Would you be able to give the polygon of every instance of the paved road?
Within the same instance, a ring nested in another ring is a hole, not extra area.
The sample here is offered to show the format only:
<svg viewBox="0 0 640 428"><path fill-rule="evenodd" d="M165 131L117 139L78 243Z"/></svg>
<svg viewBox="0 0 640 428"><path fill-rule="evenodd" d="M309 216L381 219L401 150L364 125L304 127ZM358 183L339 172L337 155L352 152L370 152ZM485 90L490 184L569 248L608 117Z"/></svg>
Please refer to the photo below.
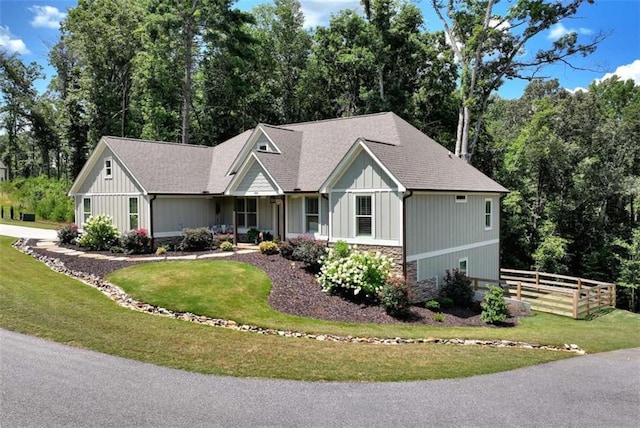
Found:
<svg viewBox="0 0 640 428"><path fill-rule="evenodd" d="M59 426L159 426L290 427L489 426L515 426L636 427L640 418L640 349L626 350L580 357L508 372L462 379L396 383L316 383L233 378L195 374L164 368L58 344L0 329L0 427Z"/></svg>
<svg viewBox="0 0 640 428"><path fill-rule="evenodd" d="M0 235L19 238L40 239L53 240L57 239L57 233L55 230L51 230L19 226L0 224Z"/></svg>

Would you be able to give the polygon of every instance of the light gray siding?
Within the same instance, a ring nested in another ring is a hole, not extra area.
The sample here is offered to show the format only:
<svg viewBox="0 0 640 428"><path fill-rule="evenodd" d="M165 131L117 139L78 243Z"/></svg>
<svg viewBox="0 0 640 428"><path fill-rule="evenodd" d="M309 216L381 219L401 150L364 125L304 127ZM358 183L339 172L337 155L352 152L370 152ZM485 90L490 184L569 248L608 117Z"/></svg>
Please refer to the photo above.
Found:
<svg viewBox="0 0 640 428"><path fill-rule="evenodd" d="M467 257L467 276L495 280L499 279L499 245L498 243L471 249L464 251L458 251L434 257L423 259L417 261L418 267L418 281L422 281L436 276L438 280L438 286L442 286L444 277L446 270L459 267L459 261Z"/></svg>
<svg viewBox="0 0 640 428"><path fill-rule="evenodd" d="M499 238L499 195L467 195L467 203L456 203L454 194L415 194L406 200L407 206L407 252L408 256L461 246L472 243L494 240ZM485 199L492 199L492 230L485 230Z"/></svg>
<svg viewBox="0 0 640 428"><path fill-rule="evenodd" d="M328 198L324 197L321 194L320 199L320 234L323 236L328 236L329 230L329 203Z"/></svg>
<svg viewBox="0 0 640 428"><path fill-rule="evenodd" d="M114 156L109 148L105 148L103 154L98 160L90 172L89 172L78 193L83 194L103 194L142 193L143 191L135 182L130 175ZM105 160L110 158L112 170L110 179L107 175L105 168Z"/></svg>
<svg viewBox="0 0 640 428"><path fill-rule="evenodd" d="M401 231L400 223L401 209L401 197L398 192L388 191L375 191L368 193L335 191L331 193L331 201L332 209L330 214L332 226L332 238L339 239L356 239L355 232L355 195L371 195L373 199L373 218L375 234L373 240L388 240L396 241L400 239Z"/></svg>
<svg viewBox="0 0 640 428"><path fill-rule="evenodd" d="M258 197L258 229L261 231L273 231L273 204L271 204L268 197Z"/></svg>
<svg viewBox="0 0 640 428"><path fill-rule="evenodd" d="M394 182L370 156L366 152L362 151L343 174L332 188L342 190L349 189L393 189L397 188Z"/></svg>
<svg viewBox="0 0 640 428"><path fill-rule="evenodd" d="M287 234L298 234L303 233L302 214L303 208L304 198L300 196L292 197L294 196L287 196L286 203L286 224Z"/></svg>
<svg viewBox="0 0 640 428"><path fill-rule="evenodd" d="M84 205L83 199L88 198L91 202L91 216L104 215L111 216L113 224L117 227L121 234L130 230L129 198L137 198L138 202L138 227L141 228L149 229L148 218L149 218L148 203L148 197L141 195L101 195L89 194L87 195L75 195L75 213L76 223L79 228L83 229Z"/></svg>
<svg viewBox="0 0 640 428"><path fill-rule="evenodd" d="M215 200L204 198L189 198L159 197L153 202L154 212L154 235L161 234L176 233L180 234L183 228L208 227L216 223Z"/></svg>
<svg viewBox="0 0 640 428"><path fill-rule="evenodd" d="M247 171L238 185L234 193L251 195L252 194L277 194L277 187L269 178L259 163L254 161Z"/></svg>

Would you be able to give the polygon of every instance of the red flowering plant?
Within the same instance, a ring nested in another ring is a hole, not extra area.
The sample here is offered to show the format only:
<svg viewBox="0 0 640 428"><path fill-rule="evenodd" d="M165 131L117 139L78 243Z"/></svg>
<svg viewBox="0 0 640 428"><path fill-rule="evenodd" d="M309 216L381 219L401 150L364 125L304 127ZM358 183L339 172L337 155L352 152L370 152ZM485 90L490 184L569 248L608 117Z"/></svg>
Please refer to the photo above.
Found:
<svg viewBox="0 0 640 428"><path fill-rule="evenodd" d="M398 276L387 278L378 296L381 306L383 306L388 314L394 317L399 318L406 317L410 312L411 302L410 289L409 285L405 279Z"/></svg>
<svg viewBox="0 0 640 428"><path fill-rule="evenodd" d="M151 240L146 229L142 228L138 228L128 231L122 238L122 244L124 249L127 254L145 254L151 252L151 245L150 247Z"/></svg>
<svg viewBox="0 0 640 428"><path fill-rule="evenodd" d="M57 234L58 238L60 244L75 244L79 235L78 227L74 224L66 224L57 230Z"/></svg>

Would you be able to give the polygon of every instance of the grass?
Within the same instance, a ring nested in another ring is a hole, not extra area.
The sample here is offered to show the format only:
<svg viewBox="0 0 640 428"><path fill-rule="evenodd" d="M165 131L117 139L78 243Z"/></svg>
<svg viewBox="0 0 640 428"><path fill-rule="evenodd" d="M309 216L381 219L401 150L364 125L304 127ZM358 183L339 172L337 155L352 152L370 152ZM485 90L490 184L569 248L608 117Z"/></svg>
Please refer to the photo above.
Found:
<svg viewBox="0 0 640 428"><path fill-rule="evenodd" d="M10 247L13 238L0 237L0 327L84 348L160 365L198 372L224 375L324 381L398 381L460 377L498 372L570 357L568 353L535 350L427 344L403 346L370 345L326 342L259 335L209 327L186 322L139 313L120 307L96 290L63 275L53 272L44 265ZM587 323L594 323L590 330L571 342L585 346L579 339L599 335L602 350L639 345L637 335L638 315L616 311ZM310 325L312 329L351 331L354 335L377 329L372 326L354 326L308 320L265 311L264 305L254 316L248 302L243 309L248 319L252 316L277 322L283 316L292 325ZM510 331L491 329L435 329L417 329L417 336L456 336L465 331L471 336L498 332L515 334ZM530 320L540 327L561 331L564 326L575 331L572 320L538 316ZM386 326L379 331L397 332L402 336L413 329L396 329ZM194 263L190 271L203 271L207 263ZM616 329L625 330L628 340L617 339ZM199 281L210 285L204 291L206 295L216 290L207 279ZM231 292L223 301L230 302L240 297ZM183 280L184 288L191 288L187 274ZM168 293L175 293L170 286L164 285ZM172 267L184 267L180 264L166 263ZM244 297L248 301L251 294Z"/></svg>
<svg viewBox="0 0 640 428"><path fill-rule="evenodd" d="M37 220L34 222L27 222L15 219L12 220L8 218L0 218L0 224L4 224L9 225L35 228L48 229L55 230L59 228L62 224L57 222L42 220ZM9 213L5 211L5 216L9 216ZM18 217L18 212L13 215Z"/></svg>

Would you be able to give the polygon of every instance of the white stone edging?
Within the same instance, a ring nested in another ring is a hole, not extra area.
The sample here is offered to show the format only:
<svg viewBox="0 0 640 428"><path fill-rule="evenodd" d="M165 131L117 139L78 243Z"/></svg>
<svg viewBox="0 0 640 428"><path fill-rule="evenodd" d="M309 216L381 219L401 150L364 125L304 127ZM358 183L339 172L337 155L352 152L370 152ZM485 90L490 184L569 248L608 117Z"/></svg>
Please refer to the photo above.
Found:
<svg viewBox="0 0 640 428"><path fill-rule="evenodd" d="M290 331L264 328L250 325L239 324L235 321L208 317L186 312L177 312L164 308L138 301L130 296L123 290L117 286L94 275L68 269L61 260L39 254L26 244L28 240L20 239L12 245L20 251L47 265L53 271L61 273L78 280L100 291L121 306L129 309L154 315L177 319L215 327L266 335L275 335L284 337L301 338L323 341L393 345L426 343L504 347L572 352L583 356L586 352L574 344L564 344L563 346L547 345L505 340L490 340L447 338L428 338L410 339L397 337L391 338L342 336L325 334L312 334Z"/></svg>

